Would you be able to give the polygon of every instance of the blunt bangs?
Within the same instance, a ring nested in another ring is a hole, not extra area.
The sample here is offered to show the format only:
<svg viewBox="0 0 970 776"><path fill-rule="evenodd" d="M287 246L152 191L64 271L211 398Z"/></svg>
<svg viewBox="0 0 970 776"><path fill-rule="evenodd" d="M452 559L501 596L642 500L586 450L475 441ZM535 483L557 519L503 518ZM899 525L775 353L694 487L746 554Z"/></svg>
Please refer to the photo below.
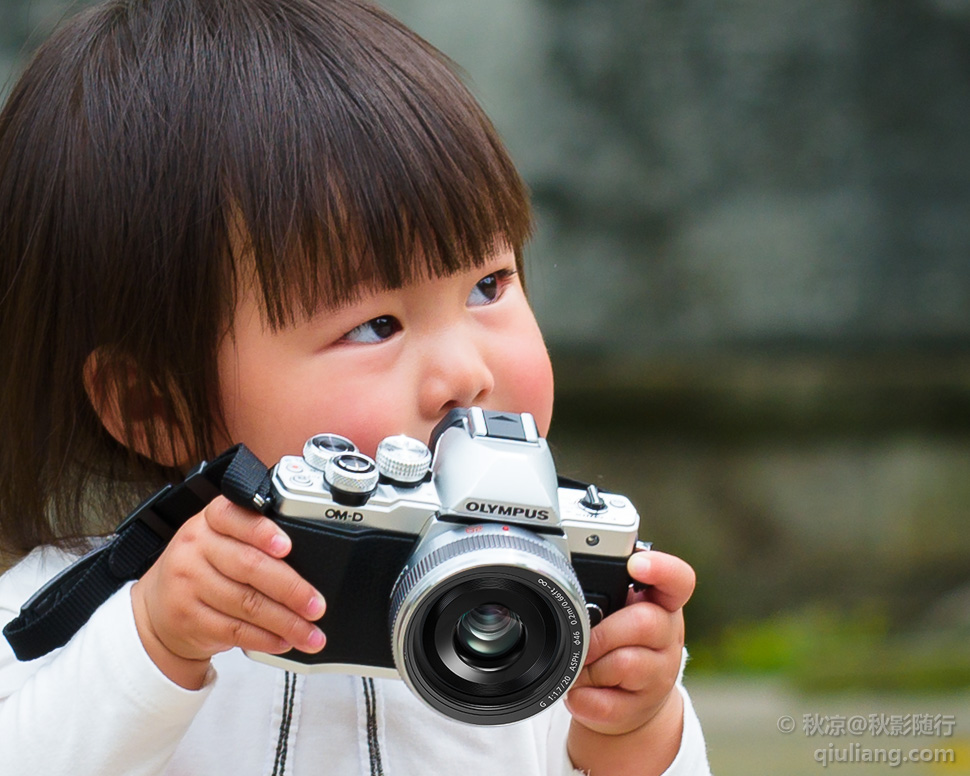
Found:
<svg viewBox="0 0 970 776"><path fill-rule="evenodd" d="M230 50L248 53L237 58L234 76L246 86L228 92L224 184L246 242L234 250L237 277L240 255L253 259L268 321L277 326L317 310L346 303L367 290L399 287L421 277L446 275L484 262L498 247L507 246L519 257L532 225L526 189L491 124L444 56L376 7L320 0L303 6L314 18L295 15L285 24L248 26L246 43L229 41ZM254 14L267 4L253 3Z"/></svg>
<svg viewBox="0 0 970 776"><path fill-rule="evenodd" d="M223 434L216 354L243 282L257 280L267 321L278 327L378 288L391 288L479 265L505 245L519 257L532 225L528 195L492 125L444 56L377 7L354 0L106 0L74 15L36 51L0 113L0 347L9 363L0 380L4 409L0 418L0 512L33 516L31 524L0 525L0 543L21 552L53 540L92 532L84 513L111 515L109 508L85 509L93 479L156 485L178 474L156 462L173 459L180 448L208 457ZM151 407L166 423L149 425L146 454L135 453L132 413L117 440L104 428L81 378L93 353L103 362L94 385L117 386L119 407Z"/></svg>

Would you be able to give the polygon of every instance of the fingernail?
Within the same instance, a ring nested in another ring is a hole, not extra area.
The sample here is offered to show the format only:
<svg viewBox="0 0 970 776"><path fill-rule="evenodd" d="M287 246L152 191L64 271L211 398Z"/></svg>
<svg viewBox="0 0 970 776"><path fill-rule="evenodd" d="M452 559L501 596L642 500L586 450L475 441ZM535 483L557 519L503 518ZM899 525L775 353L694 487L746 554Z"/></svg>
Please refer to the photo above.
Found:
<svg viewBox="0 0 970 776"><path fill-rule="evenodd" d="M324 613L326 606L325 600L322 595L319 594L312 597L307 607L307 614L311 619L315 619L319 617Z"/></svg>
<svg viewBox="0 0 970 776"><path fill-rule="evenodd" d="M324 646L326 641L325 633L318 629L314 629L311 633L307 640L307 645L313 650L318 650Z"/></svg>
<svg viewBox="0 0 970 776"><path fill-rule="evenodd" d="M633 554L629 562L631 573L638 577L648 574L651 567L651 560L647 551L641 551Z"/></svg>
<svg viewBox="0 0 970 776"><path fill-rule="evenodd" d="M290 538L284 533L281 532L274 535L270 542L270 546L271 552L275 555L282 555L287 553L291 546Z"/></svg>

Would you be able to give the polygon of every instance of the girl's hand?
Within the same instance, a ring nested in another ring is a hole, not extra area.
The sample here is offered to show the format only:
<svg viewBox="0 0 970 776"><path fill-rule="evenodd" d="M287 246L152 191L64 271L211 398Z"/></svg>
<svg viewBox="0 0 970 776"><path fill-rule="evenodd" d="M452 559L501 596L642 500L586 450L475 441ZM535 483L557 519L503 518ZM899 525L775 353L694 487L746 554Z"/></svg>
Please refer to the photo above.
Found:
<svg viewBox="0 0 970 776"><path fill-rule="evenodd" d="M683 704L675 685L680 668L684 642L684 622L682 608L694 590L695 574L689 565L676 557L655 551L636 552L627 563L631 578L648 586L644 591L630 593L626 605L592 629L586 663L565 700L573 719L569 742L569 751L576 767L598 773L662 773L678 752L682 727Z"/></svg>
<svg viewBox="0 0 970 776"><path fill-rule="evenodd" d="M270 653L283 653L293 647L312 654L324 647L325 635L312 623L325 613L324 597L282 560L293 546L284 532L268 518L257 516L219 497L181 527L159 558L132 589L132 602L137 630L149 656L168 677L185 688L198 689L203 685L211 656L235 647Z"/></svg>

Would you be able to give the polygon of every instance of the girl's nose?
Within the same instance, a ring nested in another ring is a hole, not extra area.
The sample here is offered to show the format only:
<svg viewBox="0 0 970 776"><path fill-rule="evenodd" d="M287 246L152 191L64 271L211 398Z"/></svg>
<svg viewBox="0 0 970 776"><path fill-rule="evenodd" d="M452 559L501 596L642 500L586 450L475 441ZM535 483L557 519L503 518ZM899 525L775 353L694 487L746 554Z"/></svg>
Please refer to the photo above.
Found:
<svg viewBox="0 0 970 776"><path fill-rule="evenodd" d="M492 392L495 386L495 378L487 353L475 343L473 338L462 336L460 327L449 332L442 332L429 347L425 355L419 387L421 410L425 417L437 419L452 408L482 404Z"/></svg>

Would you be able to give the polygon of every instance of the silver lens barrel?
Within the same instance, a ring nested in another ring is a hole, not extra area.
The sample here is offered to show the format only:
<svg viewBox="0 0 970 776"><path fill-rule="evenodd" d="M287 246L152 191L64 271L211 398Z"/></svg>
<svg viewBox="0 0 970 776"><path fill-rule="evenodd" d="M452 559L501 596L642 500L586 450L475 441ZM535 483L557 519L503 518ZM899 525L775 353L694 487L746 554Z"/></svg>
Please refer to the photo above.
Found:
<svg viewBox="0 0 970 776"><path fill-rule="evenodd" d="M395 585L389 610L394 659L398 672L411 689L430 706L452 718L479 725L508 724L533 716L563 696L583 665L588 644L589 626L582 590L568 559L555 545L530 531L505 524L458 526L419 545Z"/></svg>

